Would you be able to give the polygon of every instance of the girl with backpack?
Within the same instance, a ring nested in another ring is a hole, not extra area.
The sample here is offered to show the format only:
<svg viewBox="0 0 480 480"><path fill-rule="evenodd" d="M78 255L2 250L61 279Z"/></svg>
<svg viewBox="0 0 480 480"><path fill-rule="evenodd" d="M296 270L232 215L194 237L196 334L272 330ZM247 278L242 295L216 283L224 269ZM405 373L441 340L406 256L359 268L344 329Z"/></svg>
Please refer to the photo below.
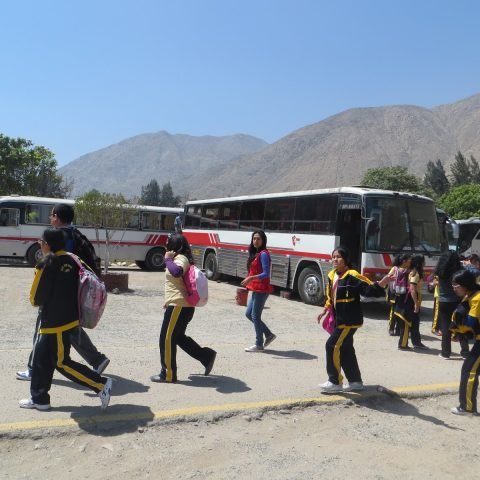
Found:
<svg viewBox="0 0 480 480"><path fill-rule="evenodd" d="M384 295L384 289L390 279L388 275L378 282L373 282L351 268L348 251L344 247L339 247L332 252L332 260L333 268L328 275L328 282L326 290L326 303L317 318L317 322L321 323L325 315L332 311L335 317L336 325L335 329L326 342L326 361L328 380L324 383L319 385L323 393L330 393L342 391L361 391L364 387L353 343L353 337L356 332L363 324L363 313L360 300L360 296L375 297L380 297ZM343 370L349 384L342 385L343 377L340 370Z"/></svg>
<svg viewBox="0 0 480 480"><path fill-rule="evenodd" d="M410 253L405 253L397 255L395 258L393 266L388 275L389 275L391 279L387 293L387 298L390 305L389 320L389 336L400 336L401 319L395 315L395 306L398 300L404 300L404 296L407 292L408 282L408 274L411 262L412 256Z"/></svg>
<svg viewBox="0 0 480 480"><path fill-rule="evenodd" d="M194 263L190 247L186 238L182 234L176 233L169 236L166 246L165 261L166 268L165 277L165 300L164 307L165 311L159 341L161 370L159 374L151 376L151 382L160 382L173 383L177 382L177 373L176 352L178 346L189 355L199 361L205 368L204 374L208 375L212 370L217 353L212 349L207 347L202 347L190 337L186 336L186 330L193 317L195 309L187 300L188 294L183 277Z"/></svg>
<svg viewBox="0 0 480 480"><path fill-rule="evenodd" d="M247 307L245 315L254 325L256 337L255 344L245 348L245 352L261 352L276 339L276 335L272 333L265 323L261 319L262 313L267 299L273 288L270 283L270 274L271 262L270 255L267 249L267 239L266 234L261 230L253 232L249 249L249 257L247 263L248 275L240 284L252 292Z"/></svg>
<svg viewBox="0 0 480 480"><path fill-rule="evenodd" d="M109 405L112 380L99 374L85 365L79 363L70 359L71 336L78 334L79 324L78 292L79 268L76 262L65 250L65 239L62 231L58 229L46 229L39 243L44 256L37 266L30 294L30 300L32 305L41 307L40 316L40 325L36 342L33 349L31 383L30 388L31 398L20 400L19 407L28 409L47 410L51 409L49 392L55 369L69 379L96 392L101 399L102 409Z"/></svg>
<svg viewBox="0 0 480 480"><path fill-rule="evenodd" d="M423 255L419 254L412 257L411 266L411 270L409 274L409 293L413 303L413 311L411 315L412 320L411 337L413 348L417 350L428 350L428 347L421 342L420 327L420 309L422 301L423 277L423 270L425 263L425 259Z"/></svg>

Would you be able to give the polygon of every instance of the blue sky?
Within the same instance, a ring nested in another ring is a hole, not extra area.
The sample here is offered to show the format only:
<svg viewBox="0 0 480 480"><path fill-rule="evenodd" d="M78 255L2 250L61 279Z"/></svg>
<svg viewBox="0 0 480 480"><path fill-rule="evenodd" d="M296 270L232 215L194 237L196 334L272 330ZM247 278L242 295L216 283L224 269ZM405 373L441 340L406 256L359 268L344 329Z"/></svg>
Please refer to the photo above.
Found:
<svg viewBox="0 0 480 480"><path fill-rule="evenodd" d="M52 150L60 166L82 155L138 134L163 130L194 135L250 134L272 142L297 129L349 108L398 104L413 104L428 107L453 102L480 92L480 68L478 30L480 2L473 0L364 0L114 0L4 0L1 7L2 23L0 38L2 49L0 84L0 134L27 138Z"/></svg>

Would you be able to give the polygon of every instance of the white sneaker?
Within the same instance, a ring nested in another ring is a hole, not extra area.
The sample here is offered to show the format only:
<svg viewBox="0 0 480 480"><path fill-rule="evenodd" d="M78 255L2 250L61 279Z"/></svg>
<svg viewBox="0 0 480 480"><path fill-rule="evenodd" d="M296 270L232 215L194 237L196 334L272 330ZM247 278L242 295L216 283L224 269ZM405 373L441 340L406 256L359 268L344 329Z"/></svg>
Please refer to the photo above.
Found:
<svg viewBox="0 0 480 480"><path fill-rule="evenodd" d="M20 371L16 372L16 379L21 380L27 381L31 381L31 371L29 370L25 370L27 371Z"/></svg>
<svg viewBox="0 0 480 480"><path fill-rule="evenodd" d="M110 362L110 361L106 356L105 359L100 363L98 367L93 370L100 375L102 374L105 369L106 369Z"/></svg>
<svg viewBox="0 0 480 480"><path fill-rule="evenodd" d="M277 337L275 334L272 334L266 338L264 344L264 348L265 348L273 342Z"/></svg>
<svg viewBox="0 0 480 480"><path fill-rule="evenodd" d="M262 352L264 351L264 347L256 346L258 345L253 345L253 346L245 348L245 352Z"/></svg>
<svg viewBox="0 0 480 480"><path fill-rule="evenodd" d="M344 391L342 385L333 384L332 382L328 381L322 384L319 384L320 389L321 387L322 392L331 393Z"/></svg>
<svg viewBox="0 0 480 480"><path fill-rule="evenodd" d="M112 384L112 379L108 377L107 376L107 380L102 391L98 393L99 398L100 396L101 402L101 408L105 410L108 406L110 401L110 396Z"/></svg>
<svg viewBox="0 0 480 480"><path fill-rule="evenodd" d="M360 391L364 390L364 386L362 382L351 382L351 383L343 385L343 391L347 392L354 391Z"/></svg>
<svg viewBox="0 0 480 480"><path fill-rule="evenodd" d="M49 404L35 404L31 398L28 399L23 399L19 401L19 404L20 408L31 409L36 409L42 411L46 411L51 409L51 405Z"/></svg>

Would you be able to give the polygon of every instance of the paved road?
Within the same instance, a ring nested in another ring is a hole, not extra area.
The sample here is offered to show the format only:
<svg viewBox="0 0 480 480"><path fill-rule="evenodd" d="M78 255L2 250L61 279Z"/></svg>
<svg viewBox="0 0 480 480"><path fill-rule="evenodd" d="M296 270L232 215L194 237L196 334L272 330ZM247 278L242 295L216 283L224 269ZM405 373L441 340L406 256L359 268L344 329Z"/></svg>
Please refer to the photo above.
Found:
<svg viewBox="0 0 480 480"><path fill-rule="evenodd" d="M130 270L130 293L109 296L108 305L101 324L90 334L96 345L110 357L111 363L106 373L114 379L111 405L105 412L100 411L100 400L56 373L51 392L53 409L49 413L19 409L17 400L28 396L29 383L15 380L15 371L24 368L29 351L36 310L28 304L28 294L33 270L25 267L0 266L0 297L4 303L1 327L0 372L3 387L0 397L3 408L0 414L0 434L25 435L33 429L79 428L87 430L113 422L122 423L129 419L136 428L154 419L168 419L188 416L228 414L233 411L306 402L336 401L342 398L321 395L317 385L326 380L324 353L324 345L327 335L316 323L317 308L271 295L264 313L264 319L278 338L265 353L246 353L243 348L254 343L253 326L244 318L244 308L235 304L236 283L210 283L210 300L207 306L197 309L188 333L204 346L210 346L219 352L212 376L204 377L202 366L182 352L178 353L178 384L153 384L148 378L159 370L158 337L162 316L164 274ZM424 353L398 351L396 347L397 338L387 336L385 305L365 305L365 326L356 334L355 345L368 395L377 394L378 385L407 394L422 392L438 393L456 390L461 366L460 356L447 362L438 358L440 339L430 334L432 300L427 297L423 307L421 328L424 343L431 349ZM453 350L458 352L458 343Z"/></svg>

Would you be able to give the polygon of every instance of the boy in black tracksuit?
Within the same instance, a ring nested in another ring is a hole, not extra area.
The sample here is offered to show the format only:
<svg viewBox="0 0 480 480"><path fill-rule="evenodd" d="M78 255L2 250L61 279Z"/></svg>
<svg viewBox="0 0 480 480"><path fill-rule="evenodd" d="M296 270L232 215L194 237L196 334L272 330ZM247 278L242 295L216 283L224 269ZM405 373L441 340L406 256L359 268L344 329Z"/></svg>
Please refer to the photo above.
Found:
<svg viewBox="0 0 480 480"><path fill-rule="evenodd" d="M108 404L112 380L101 376L86 366L72 360L69 354L71 345L70 337L79 327L77 294L79 269L75 261L62 249L56 247L65 245L62 232L58 230L49 229L44 232L42 251L46 243L49 251L37 267L30 294L30 300L33 306L41 306L39 334L33 363L30 393L32 398L19 401L21 408L35 408L39 410L48 410L50 406L50 389L55 368L69 379L94 391L100 396L104 409Z"/></svg>

